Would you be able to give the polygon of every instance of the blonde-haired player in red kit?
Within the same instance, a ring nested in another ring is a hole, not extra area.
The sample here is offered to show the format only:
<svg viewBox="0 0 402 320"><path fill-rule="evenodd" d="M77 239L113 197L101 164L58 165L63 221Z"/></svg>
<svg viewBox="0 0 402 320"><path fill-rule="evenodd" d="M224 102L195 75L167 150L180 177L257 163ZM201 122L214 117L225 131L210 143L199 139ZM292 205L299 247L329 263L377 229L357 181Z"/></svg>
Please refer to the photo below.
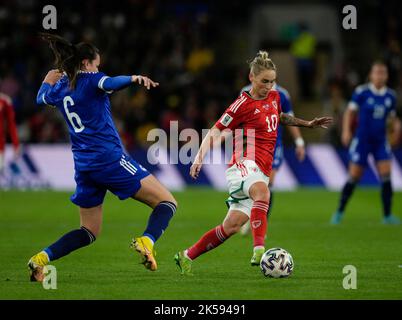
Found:
<svg viewBox="0 0 402 320"><path fill-rule="evenodd" d="M332 122L332 118L325 117L307 121L296 118L282 112L279 93L272 89L276 79L276 67L265 51L260 51L250 63L249 79L252 85L252 90L243 92L226 110L222 116L210 130L202 142L189 173L196 180L202 167L203 158L207 154L214 142L221 139L222 130L229 129L235 132L233 140L234 149L233 156L226 173L230 196L227 201L229 208L228 212L222 224L205 233L194 245L185 250L178 252L175 256L175 260L183 275L191 275L192 261L202 254L217 247L240 230L241 226L250 219L254 247L251 265L259 265L262 256L265 251L265 237L267 226L267 215L270 193L268 187L277 135L278 124L311 128L324 128ZM239 145L239 141L247 141L247 146Z"/></svg>

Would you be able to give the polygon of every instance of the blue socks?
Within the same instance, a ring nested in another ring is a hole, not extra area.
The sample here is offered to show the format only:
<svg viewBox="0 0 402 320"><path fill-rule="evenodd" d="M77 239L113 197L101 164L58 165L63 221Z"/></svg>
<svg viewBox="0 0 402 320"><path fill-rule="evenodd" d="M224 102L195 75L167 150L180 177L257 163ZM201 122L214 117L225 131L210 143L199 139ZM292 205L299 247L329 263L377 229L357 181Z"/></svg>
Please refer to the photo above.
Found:
<svg viewBox="0 0 402 320"><path fill-rule="evenodd" d="M344 212L346 205L354 190L356 185L356 182L352 181L348 181L344 186L342 190L341 197L338 209L338 212Z"/></svg>
<svg viewBox="0 0 402 320"><path fill-rule="evenodd" d="M391 204L392 196L393 192L391 182L389 178L388 176L388 178L384 178L382 181L381 188L381 196L383 207L384 216L386 217L391 215Z"/></svg>
<svg viewBox="0 0 402 320"><path fill-rule="evenodd" d="M176 211L176 206L174 203L167 201L162 201L155 207L149 218L147 227L143 235L149 237L153 242L157 241L166 229L171 219Z"/></svg>
<svg viewBox="0 0 402 320"><path fill-rule="evenodd" d="M48 256L50 261L58 259L68 254L73 251L90 244L96 240L96 238L91 231L86 228L82 226L80 229L74 230L68 233L63 236L57 241L48 247L43 250L48 254Z"/></svg>
<svg viewBox="0 0 402 320"><path fill-rule="evenodd" d="M71 252L88 245L95 241L97 239L90 230L82 226L80 229L74 230L66 234L50 246L44 249L48 256L50 261L55 260L67 255ZM163 201L155 207L149 218L147 227L143 235L149 237L154 243L158 240L168 225L170 220L176 211L176 207L174 203L167 201Z"/></svg>
<svg viewBox="0 0 402 320"><path fill-rule="evenodd" d="M393 192L390 177L386 176L381 178L381 196L383 207L384 216L386 217L391 214L391 204ZM338 209L338 212L343 212L349 199L353 192L357 182L352 181L348 181L343 188L342 191L340 202Z"/></svg>

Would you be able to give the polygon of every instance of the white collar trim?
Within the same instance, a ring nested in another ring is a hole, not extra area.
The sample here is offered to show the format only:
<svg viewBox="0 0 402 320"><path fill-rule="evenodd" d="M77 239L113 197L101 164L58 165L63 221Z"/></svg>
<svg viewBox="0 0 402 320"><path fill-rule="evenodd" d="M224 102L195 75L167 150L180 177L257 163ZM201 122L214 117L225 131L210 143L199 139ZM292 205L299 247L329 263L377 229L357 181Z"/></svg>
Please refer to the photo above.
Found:
<svg viewBox="0 0 402 320"><path fill-rule="evenodd" d="M79 73L94 74L98 73L98 70L97 72L93 72L80 70L77 72Z"/></svg>
<svg viewBox="0 0 402 320"><path fill-rule="evenodd" d="M385 95L387 91L387 87L385 86L381 87L383 88L378 89L372 84L374 83L369 83L368 86L371 91L375 94L380 95Z"/></svg>

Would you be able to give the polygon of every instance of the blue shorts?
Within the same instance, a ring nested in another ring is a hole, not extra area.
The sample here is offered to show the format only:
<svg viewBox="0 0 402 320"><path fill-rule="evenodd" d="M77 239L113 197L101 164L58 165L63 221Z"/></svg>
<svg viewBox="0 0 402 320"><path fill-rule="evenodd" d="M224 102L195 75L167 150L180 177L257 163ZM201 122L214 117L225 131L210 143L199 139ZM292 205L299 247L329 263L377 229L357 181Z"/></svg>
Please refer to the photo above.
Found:
<svg viewBox="0 0 402 320"><path fill-rule="evenodd" d="M391 149L388 142L385 140L380 142L372 143L367 143L366 141L362 141L358 137L354 137L350 145L349 151L350 161L353 163L363 166L367 166L367 159L369 154L372 154L376 162L384 160L391 160Z"/></svg>
<svg viewBox="0 0 402 320"><path fill-rule="evenodd" d="M73 203L84 208L90 208L102 204L107 190L118 196L121 201L134 195L141 187L140 181L151 174L147 170L131 158L130 156L123 154L120 160L117 161L103 169L94 171L76 171L75 176L75 180L77 185L75 193L70 198Z"/></svg>
<svg viewBox="0 0 402 320"><path fill-rule="evenodd" d="M281 142L282 141L277 140L276 146L275 146L273 163L272 168L274 170L278 170L281 165L283 161L283 146Z"/></svg>

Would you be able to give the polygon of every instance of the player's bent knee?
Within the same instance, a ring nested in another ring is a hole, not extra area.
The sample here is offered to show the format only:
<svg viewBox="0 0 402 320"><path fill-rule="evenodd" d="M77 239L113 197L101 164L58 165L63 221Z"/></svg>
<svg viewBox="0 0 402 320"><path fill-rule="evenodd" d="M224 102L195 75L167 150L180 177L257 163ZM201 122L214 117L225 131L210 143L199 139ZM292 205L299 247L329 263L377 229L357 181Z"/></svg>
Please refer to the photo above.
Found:
<svg viewBox="0 0 402 320"><path fill-rule="evenodd" d="M260 192L256 194L253 199L255 201L260 201L269 202L269 198L270 196L269 192Z"/></svg>
<svg viewBox="0 0 402 320"><path fill-rule="evenodd" d="M267 202L269 201L270 193L268 186L264 184L260 183L255 183L257 184L252 185L249 191L250 196L253 201L262 201Z"/></svg>

